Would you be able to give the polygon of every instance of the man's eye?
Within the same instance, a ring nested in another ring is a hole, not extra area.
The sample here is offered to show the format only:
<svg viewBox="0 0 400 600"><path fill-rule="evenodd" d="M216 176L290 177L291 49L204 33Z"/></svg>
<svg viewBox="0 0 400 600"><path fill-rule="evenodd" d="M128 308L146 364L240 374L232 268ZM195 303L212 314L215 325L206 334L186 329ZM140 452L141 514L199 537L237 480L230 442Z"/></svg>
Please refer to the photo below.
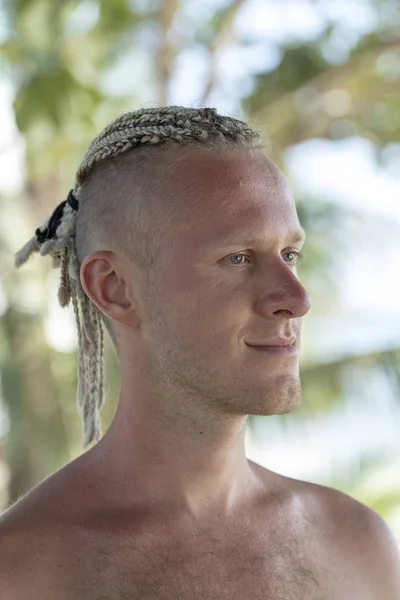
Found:
<svg viewBox="0 0 400 600"><path fill-rule="evenodd" d="M235 254L228 257L228 259L233 265L240 266L244 264L245 264L245 260L240 260L243 259L248 259L247 255L242 253L238 253L240 254Z"/></svg>
<svg viewBox="0 0 400 600"><path fill-rule="evenodd" d="M295 251L285 252L284 256L288 256L289 258L290 259L286 261L290 264L296 264L302 257L303 259L303 254L300 252Z"/></svg>
<svg viewBox="0 0 400 600"><path fill-rule="evenodd" d="M251 261L247 254L243 253L236 253L226 258L233 265L238 266L242 266ZM285 261L286 262L291 265L296 265L299 260L303 257L303 253L296 251L291 251L284 253Z"/></svg>

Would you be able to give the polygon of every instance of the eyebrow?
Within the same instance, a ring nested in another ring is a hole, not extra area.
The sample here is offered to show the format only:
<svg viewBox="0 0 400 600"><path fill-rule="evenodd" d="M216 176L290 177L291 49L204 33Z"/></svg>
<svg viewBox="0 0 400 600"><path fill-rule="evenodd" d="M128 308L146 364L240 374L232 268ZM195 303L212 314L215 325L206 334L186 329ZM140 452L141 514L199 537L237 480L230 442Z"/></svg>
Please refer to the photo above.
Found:
<svg viewBox="0 0 400 600"><path fill-rule="evenodd" d="M217 240L217 245L222 248L231 246L237 244L243 245L244 246L259 245L264 242L263 238L251 236L241 233L242 234L232 234L221 240ZM304 242L306 238L306 231L302 228L292 232L287 235L287 239L289 244L295 244Z"/></svg>

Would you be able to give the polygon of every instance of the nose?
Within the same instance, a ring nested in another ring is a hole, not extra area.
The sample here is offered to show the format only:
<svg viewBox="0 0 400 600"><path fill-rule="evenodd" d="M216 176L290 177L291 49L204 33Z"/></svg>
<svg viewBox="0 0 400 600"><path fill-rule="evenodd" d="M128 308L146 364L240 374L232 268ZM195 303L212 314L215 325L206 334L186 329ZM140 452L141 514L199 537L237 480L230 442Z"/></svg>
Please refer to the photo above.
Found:
<svg viewBox="0 0 400 600"><path fill-rule="evenodd" d="M266 280L264 279L261 293L257 303L257 312L264 317L272 318L277 317L296 318L300 318L307 314L311 306L311 297L299 280L295 272L286 265L280 265L273 274L270 269Z"/></svg>

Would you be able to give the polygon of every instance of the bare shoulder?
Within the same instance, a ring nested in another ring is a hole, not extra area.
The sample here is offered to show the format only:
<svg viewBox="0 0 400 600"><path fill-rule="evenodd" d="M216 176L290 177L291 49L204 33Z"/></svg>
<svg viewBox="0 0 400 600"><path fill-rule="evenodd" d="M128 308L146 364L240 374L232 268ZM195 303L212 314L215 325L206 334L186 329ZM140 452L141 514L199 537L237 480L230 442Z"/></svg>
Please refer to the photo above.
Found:
<svg viewBox="0 0 400 600"><path fill-rule="evenodd" d="M0 516L0 600L28 600L45 599L51 588L51 580L57 576L56 571L65 550L65 538L76 514L75 508L79 503L78 494L80 465L71 463L48 478L20 499Z"/></svg>
<svg viewBox="0 0 400 600"><path fill-rule="evenodd" d="M294 523L301 523L299 530L304 541L306 554L314 557L316 568L320 568L326 573L336 574L337 579L343 578L356 587L362 584L364 592L368 589L368 600L400 600L400 558L399 549L393 533L384 519L374 510L339 490L328 487L283 476L253 463L251 464L265 484L274 490L278 490L278 497L287 499L286 504L292 508L289 513Z"/></svg>
<svg viewBox="0 0 400 600"><path fill-rule="evenodd" d="M393 533L386 521L376 512L369 507L341 492L330 488L320 490L321 501L326 501L328 509L326 516L327 521L331 528L332 534L337 530L339 535L339 540L345 549L347 544L347 552L357 569L369 582L369 588L376 598L384 598L388 600L400 600L400 558L399 549Z"/></svg>
<svg viewBox="0 0 400 600"><path fill-rule="evenodd" d="M41 543L43 539L40 534L40 524L36 522L33 514L22 510L21 502L18 508L13 506L0 517L0 600L21 600L27 597L27 590L31 589L32 599L37 600L34 591L36 574L41 571L40 567L41 557Z"/></svg>
<svg viewBox="0 0 400 600"><path fill-rule="evenodd" d="M387 523L377 512L341 491L325 486L300 481L290 480L294 489L299 493L303 509L308 519L318 525L318 532L317 538L321 546L327 544L332 557L339 556L343 557L356 578L363 579L366 583L372 599L400 600L400 558L399 549L394 535Z"/></svg>

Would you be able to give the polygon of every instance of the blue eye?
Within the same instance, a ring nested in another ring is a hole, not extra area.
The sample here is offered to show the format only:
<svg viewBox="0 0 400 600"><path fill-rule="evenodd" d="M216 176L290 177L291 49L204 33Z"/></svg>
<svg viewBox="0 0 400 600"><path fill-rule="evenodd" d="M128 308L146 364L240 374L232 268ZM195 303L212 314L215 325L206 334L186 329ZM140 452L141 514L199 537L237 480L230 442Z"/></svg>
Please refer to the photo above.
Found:
<svg viewBox="0 0 400 600"><path fill-rule="evenodd" d="M304 255L300 252L294 251L290 251L286 253L285 252L284 256L292 256L292 259L288 260L289 264L296 264L298 260L302 258L303 256Z"/></svg>
<svg viewBox="0 0 400 600"><path fill-rule="evenodd" d="M248 257L244 254L240 253L237 254L231 255L232 256L228 257L228 260L231 261L231 259L241 258L243 259ZM235 262L230 263L240 267L241 265L245 264L244 261L238 262L235 261Z"/></svg>
<svg viewBox="0 0 400 600"><path fill-rule="evenodd" d="M237 253L230 256L225 259L235 266L244 266L245 264L250 262L248 255L244 253ZM284 260L290 265L296 265L299 260L303 257L303 253L296 251L290 251L283 254ZM284 257L289 257L288 259Z"/></svg>

